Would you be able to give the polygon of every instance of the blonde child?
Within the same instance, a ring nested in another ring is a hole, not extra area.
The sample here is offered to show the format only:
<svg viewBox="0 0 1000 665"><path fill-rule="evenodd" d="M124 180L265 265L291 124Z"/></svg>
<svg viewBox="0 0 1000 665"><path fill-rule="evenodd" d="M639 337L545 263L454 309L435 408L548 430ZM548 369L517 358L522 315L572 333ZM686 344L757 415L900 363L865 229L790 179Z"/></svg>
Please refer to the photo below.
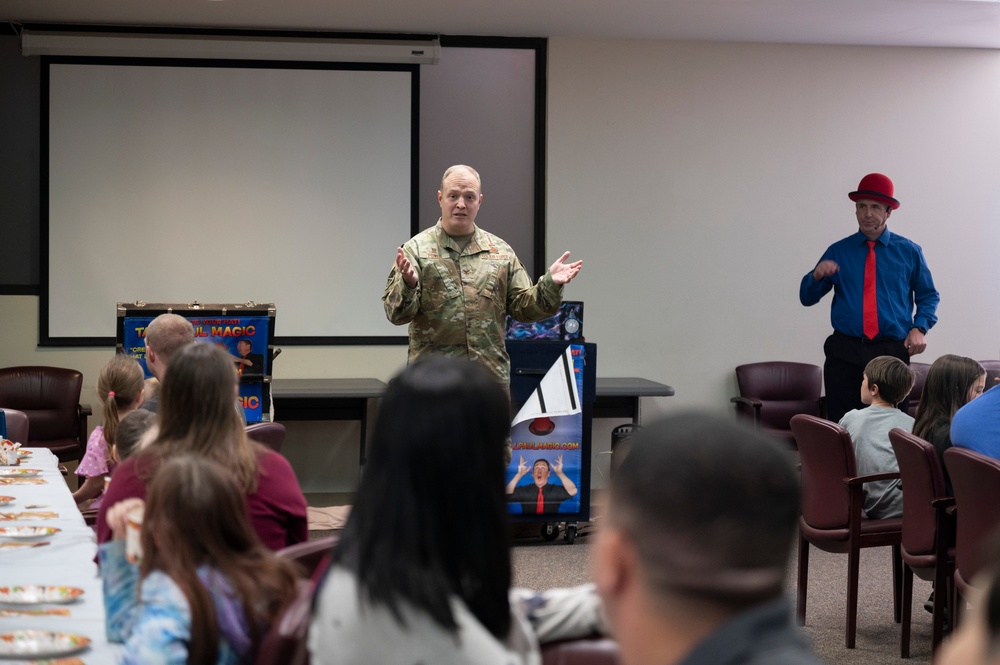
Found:
<svg viewBox="0 0 1000 665"><path fill-rule="evenodd" d="M73 496L78 505L92 499L91 509L99 507L105 483L105 476L109 474L115 464L111 454L111 445L121 418L135 410L143 403L144 373L138 361L129 356L117 354L101 370L97 385L97 396L103 407L103 426L97 426L89 437L85 454L76 471L77 475L85 479Z"/></svg>
<svg viewBox="0 0 1000 665"><path fill-rule="evenodd" d="M158 379L154 377L145 379L143 393L143 403L148 402L158 397L160 385Z"/></svg>
<svg viewBox="0 0 1000 665"><path fill-rule="evenodd" d="M149 488L140 532L141 562L133 565L126 559L124 537L128 513L144 502L133 497L108 507L107 520L114 538L99 547L100 567L104 583L107 636L113 642L125 642L122 663L193 663L226 665L251 662L270 624L297 591L297 570L293 561L276 556L260 542L250 523L244 494L231 471L201 455L181 455L165 462L154 475Z"/></svg>

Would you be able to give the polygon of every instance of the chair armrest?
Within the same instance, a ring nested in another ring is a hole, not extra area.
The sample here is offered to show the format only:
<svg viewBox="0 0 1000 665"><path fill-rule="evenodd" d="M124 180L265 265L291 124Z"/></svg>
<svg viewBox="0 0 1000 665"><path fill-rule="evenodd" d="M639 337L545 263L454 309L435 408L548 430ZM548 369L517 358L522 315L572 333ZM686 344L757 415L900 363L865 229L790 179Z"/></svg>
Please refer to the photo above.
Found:
<svg viewBox="0 0 1000 665"><path fill-rule="evenodd" d="M88 425L87 427L88 417L93 414L90 404L78 404L77 408L78 428L78 437L81 448L85 448L88 440Z"/></svg>
<svg viewBox="0 0 1000 665"><path fill-rule="evenodd" d="M739 396L731 398L730 402L740 405L740 404L751 407L753 410L753 423L755 427L759 425L760 419L760 411L762 406L762 402L754 398Z"/></svg>
<svg viewBox="0 0 1000 665"><path fill-rule="evenodd" d="M762 405L761 401L754 398L750 398L741 396L735 396L737 397L732 397L730 401L733 403L740 403L745 404L759 410Z"/></svg>
<svg viewBox="0 0 1000 665"><path fill-rule="evenodd" d="M845 478L843 482L849 486L854 485L861 485L865 483L877 481L899 479L901 476L899 472L889 472L852 477Z"/></svg>

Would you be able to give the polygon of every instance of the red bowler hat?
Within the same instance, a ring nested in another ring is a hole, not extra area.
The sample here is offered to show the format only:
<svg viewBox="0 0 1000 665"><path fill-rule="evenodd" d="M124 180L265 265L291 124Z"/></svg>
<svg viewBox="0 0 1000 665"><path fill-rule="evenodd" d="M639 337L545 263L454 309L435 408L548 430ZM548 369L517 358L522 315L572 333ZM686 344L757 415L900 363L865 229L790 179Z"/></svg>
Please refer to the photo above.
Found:
<svg viewBox="0 0 1000 665"><path fill-rule="evenodd" d="M887 204L894 210L900 208L900 203L897 199L893 198L894 188L892 181L885 175L877 173L872 173L863 177L859 184L857 191L850 192L848 195L851 200L856 202L861 199L873 200Z"/></svg>

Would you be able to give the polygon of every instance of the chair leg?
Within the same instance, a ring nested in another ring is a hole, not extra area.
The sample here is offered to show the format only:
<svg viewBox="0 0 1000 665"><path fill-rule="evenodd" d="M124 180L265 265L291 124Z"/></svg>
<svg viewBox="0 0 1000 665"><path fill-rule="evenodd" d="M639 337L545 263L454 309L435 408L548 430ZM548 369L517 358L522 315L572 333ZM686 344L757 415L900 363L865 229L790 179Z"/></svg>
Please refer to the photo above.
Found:
<svg viewBox="0 0 1000 665"><path fill-rule="evenodd" d="M855 648L857 623L857 611L859 580L860 552L858 547L852 546L849 552L848 573L846 636L846 648L851 649Z"/></svg>
<svg viewBox="0 0 1000 665"><path fill-rule="evenodd" d="M910 658L911 621L912 605L913 572L909 565L904 565L903 570L902 593L901 641L901 658Z"/></svg>
<svg viewBox="0 0 1000 665"><path fill-rule="evenodd" d="M935 563L934 578L934 598L932 614L932 656L936 653L937 649L942 641L945 633L946 614L950 608L954 608L954 584L951 572L953 567L946 557L939 554ZM950 611L954 616L954 609Z"/></svg>
<svg viewBox="0 0 1000 665"><path fill-rule="evenodd" d="M894 621L899 624L901 620L901 607L902 581L901 577L902 563L900 545L892 545L893 578Z"/></svg>
<svg viewBox="0 0 1000 665"><path fill-rule="evenodd" d="M798 578L797 595L796 614L798 625L805 626L806 604L808 571L809 543L801 534L799 538L798 557Z"/></svg>

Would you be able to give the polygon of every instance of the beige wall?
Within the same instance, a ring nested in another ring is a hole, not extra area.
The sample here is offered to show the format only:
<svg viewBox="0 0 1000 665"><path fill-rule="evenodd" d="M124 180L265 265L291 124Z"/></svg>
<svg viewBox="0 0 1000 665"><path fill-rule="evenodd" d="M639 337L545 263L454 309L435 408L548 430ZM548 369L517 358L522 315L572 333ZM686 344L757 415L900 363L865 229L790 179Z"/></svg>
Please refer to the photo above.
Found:
<svg viewBox="0 0 1000 665"><path fill-rule="evenodd" d="M808 310L798 303L798 284L830 243L857 230L852 204L846 197L866 172L882 171L895 180L901 208L893 214L888 226L922 245L941 294L940 322L928 336L928 351L915 359L929 362L945 352L990 359L998 356L998 306L1000 302L1000 188L996 183L1000 163L1000 52L979 50L874 48L607 40L552 39L550 43L548 125L548 247L551 254L567 248L586 261L584 271L571 288L572 297L586 301L586 337L599 344L599 375L640 375L676 386L677 397L657 403L658 409L692 405L723 411L735 390L734 365L777 358L822 364L822 341L829 332L829 298Z"/></svg>
<svg viewBox="0 0 1000 665"><path fill-rule="evenodd" d="M854 231L853 206L845 196L868 171L883 171L895 180L902 205L888 225L922 245L942 295L939 324L928 336L927 362L946 352L991 359L998 356L998 304L1000 300L1000 188L994 182L1000 168L1000 52L973 50L873 48L605 40L552 39L549 54L547 246L551 261L564 249L585 260L584 271L565 295L585 301L585 333L598 348L600 376L642 376L674 385L677 397L644 400L646 417L692 405L726 413L735 390L734 365L777 358L822 364L822 340L829 331L829 299L808 310L797 303L798 282L830 243ZM62 364L84 370L86 395L93 395L95 375L111 350L37 349L37 298L0 296L0 320L4 327L0 364ZM368 377L387 379L405 363L404 347L286 348L275 364L275 378ZM301 449L288 451L308 491L349 490L356 477L356 425L336 424L301 433ZM595 425L595 454L608 445L610 422ZM607 459L603 456L594 472L596 486Z"/></svg>

